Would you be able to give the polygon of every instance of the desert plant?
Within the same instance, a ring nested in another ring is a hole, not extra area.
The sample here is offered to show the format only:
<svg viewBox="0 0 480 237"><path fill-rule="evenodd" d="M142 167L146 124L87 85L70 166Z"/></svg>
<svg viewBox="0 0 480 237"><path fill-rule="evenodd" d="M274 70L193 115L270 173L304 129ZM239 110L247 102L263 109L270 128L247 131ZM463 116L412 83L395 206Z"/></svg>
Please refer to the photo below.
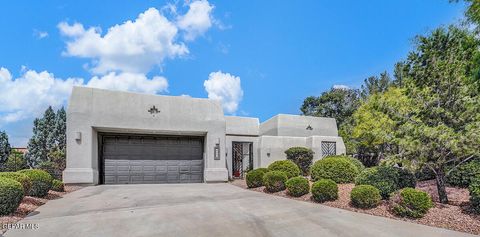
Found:
<svg viewBox="0 0 480 237"><path fill-rule="evenodd" d="M266 173L265 173L263 177L263 183L265 187L268 192L276 192L280 191L285 190L285 182L286 182L288 178L285 172L281 171L270 171Z"/></svg>
<svg viewBox="0 0 480 237"><path fill-rule="evenodd" d="M353 188L350 195L352 205L359 208L364 208L366 209L375 207L379 205L381 201L381 197L379 189L373 186L369 185L358 185Z"/></svg>
<svg viewBox="0 0 480 237"><path fill-rule="evenodd" d="M286 184L287 192L290 196L299 197L309 193L310 189L310 185L308 180L304 177L298 176L299 177L294 177L287 180Z"/></svg>
<svg viewBox="0 0 480 237"><path fill-rule="evenodd" d="M359 173L358 169L348 158L344 157L327 157L317 161L311 168L311 176L312 180L316 181L322 179L330 179L337 183L346 183L353 182L355 178Z"/></svg>
<svg viewBox="0 0 480 237"><path fill-rule="evenodd" d="M301 170L303 175L305 176L309 174L309 170L313 159L314 153L311 149L304 147L292 147L285 151L285 152L287 159L293 161Z"/></svg>
<svg viewBox="0 0 480 237"><path fill-rule="evenodd" d="M42 197L47 195L52 185L52 180L53 180L52 176L48 173L42 170L32 169L24 169L26 170L17 171L24 174L29 177L32 182L32 185L30 190L28 194L30 196Z"/></svg>
<svg viewBox="0 0 480 237"><path fill-rule="evenodd" d="M293 161L287 160L280 160L272 163L268 166L268 170L271 171L280 171L284 172L287 176L289 178L295 177L300 175L301 173L300 169L299 168Z"/></svg>
<svg viewBox="0 0 480 237"><path fill-rule="evenodd" d="M260 168L252 170L246 173L246 183L248 188L254 188L263 186L263 177L266 172L268 172L268 169L264 168Z"/></svg>
<svg viewBox="0 0 480 237"><path fill-rule="evenodd" d="M418 190L411 188L405 188L400 190L393 195L390 201L391 208L394 214L402 217L419 218L423 217L433 205L431 198L426 192Z"/></svg>
<svg viewBox="0 0 480 237"><path fill-rule="evenodd" d="M27 195L32 185L32 182L29 177L24 174L17 172L0 172L0 177L13 179L21 184L23 188L24 194Z"/></svg>
<svg viewBox="0 0 480 237"><path fill-rule="evenodd" d="M311 188L312 197L315 201L320 202L330 201L338 199L338 187L336 183L333 180L329 179L321 179L315 182L314 182Z"/></svg>
<svg viewBox="0 0 480 237"><path fill-rule="evenodd" d="M52 182L52 186L51 190L54 191L60 192L64 192L64 183L62 181L55 179Z"/></svg>
<svg viewBox="0 0 480 237"><path fill-rule="evenodd" d="M464 188L469 187L470 184L475 177L480 176L480 159L476 159L476 160L471 161L458 166L457 168L452 170L446 177L446 179L447 183L453 186L461 187Z"/></svg>
<svg viewBox="0 0 480 237"><path fill-rule="evenodd" d="M14 180L9 178L1 177L0 180L0 215L7 215L13 213L18 207L20 203L23 198L24 194L22 185L18 182Z"/></svg>

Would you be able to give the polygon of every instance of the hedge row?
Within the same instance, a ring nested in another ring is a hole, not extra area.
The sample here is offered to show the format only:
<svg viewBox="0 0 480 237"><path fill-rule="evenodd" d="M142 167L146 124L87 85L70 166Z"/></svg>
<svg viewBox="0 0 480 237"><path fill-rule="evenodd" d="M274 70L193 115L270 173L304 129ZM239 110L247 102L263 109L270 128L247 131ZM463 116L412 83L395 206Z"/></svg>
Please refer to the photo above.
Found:
<svg viewBox="0 0 480 237"><path fill-rule="evenodd" d="M41 197L45 196L52 187L53 183L55 184L55 189L59 191L63 191L63 183L57 179L54 183L51 175L44 171L30 169L28 170L23 170L16 172L0 172L0 215L7 215L13 213L18 207L21 201L25 195Z"/></svg>

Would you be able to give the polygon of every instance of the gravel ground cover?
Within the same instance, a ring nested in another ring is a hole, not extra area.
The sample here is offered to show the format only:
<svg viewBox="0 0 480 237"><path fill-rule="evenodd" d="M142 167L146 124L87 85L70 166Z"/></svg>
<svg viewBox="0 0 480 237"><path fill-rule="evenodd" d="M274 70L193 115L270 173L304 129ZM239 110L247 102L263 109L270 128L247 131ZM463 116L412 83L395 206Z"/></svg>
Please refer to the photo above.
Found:
<svg viewBox="0 0 480 237"><path fill-rule="evenodd" d="M339 192L339 199L334 201L325 202L319 205L325 205L357 212L411 222L431 226L449 229L473 234L480 235L480 215L471 214L468 208L468 204L469 194L467 189L448 187L447 191L450 203L447 205L438 203L438 195L436 195L436 185L434 180L418 182L417 188L430 193L435 203L435 207L431 208L427 214L423 217L418 219L401 218L393 215L389 209L388 201L384 201L378 207L370 209L362 209L356 208L350 205L350 193L355 184L338 184ZM267 193L269 194L297 200L301 201L312 202L310 193L300 197L292 197L287 195L285 191L273 193ZM235 180L230 183L243 188L248 189L244 180ZM266 193L264 187L254 188L249 190Z"/></svg>

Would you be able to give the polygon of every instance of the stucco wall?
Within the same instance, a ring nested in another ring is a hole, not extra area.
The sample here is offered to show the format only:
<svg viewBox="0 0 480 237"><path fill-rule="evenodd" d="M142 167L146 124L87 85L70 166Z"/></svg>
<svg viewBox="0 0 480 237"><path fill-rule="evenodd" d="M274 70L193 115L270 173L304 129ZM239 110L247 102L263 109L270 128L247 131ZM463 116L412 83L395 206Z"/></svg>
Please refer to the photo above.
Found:
<svg viewBox="0 0 480 237"><path fill-rule="evenodd" d="M195 135L204 134L205 181L226 181L228 176L225 164L225 156L221 155L219 160L214 160L214 146L219 141L221 154L225 152L225 120L220 102L212 100L183 97L159 96L96 89L74 86L67 111L67 168L64 172L64 182L69 183L98 183L98 162L97 131L118 131L136 133L170 134L185 135ZM161 112L152 114L147 111L154 105ZM75 140L75 135L79 131L82 135L81 141Z"/></svg>
<svg viewBox="0 0 480 237"><path fill-rule="evenodd" d="M277 136L307 137L312 136L338 136L337 126L334 118L330 118L307 116L279 114L264 122L260 124L260 135Z"/></svg>
<svg viewBox="0 0 480 237"><path fill-rule="evenodd" d="M298 146L310 148L315 152L314 157L314 162L322 158L323 156L321 149L321 142L323 141L336 142L336 154L345 154L345 146L342 138L340 137L323 136L301 137L279 136L259 136L258 153L259 154L258 161L259 165L254 168L266 167L273 162L279 160L285 160L286 156L285 151L289 148Z"/></svg>
<svg viewBox="0 0 480 237"><path fill-rule="evenodd" d="M226 134L229 135L239 135L254 136L258 136L259 134L259 122L258 118L243 117L233 116L225 116L226 126Z"/></svg>

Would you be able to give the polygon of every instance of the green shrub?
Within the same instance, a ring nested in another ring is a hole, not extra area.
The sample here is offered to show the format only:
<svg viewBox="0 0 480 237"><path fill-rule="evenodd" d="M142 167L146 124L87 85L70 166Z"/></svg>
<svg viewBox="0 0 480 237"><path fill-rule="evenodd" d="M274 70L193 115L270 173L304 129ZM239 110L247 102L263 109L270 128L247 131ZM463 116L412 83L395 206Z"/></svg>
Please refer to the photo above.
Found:
<svg viewBox="0 0 480 237"><path fill-rule="evenodd" d="M271 171L280 171L284 172L287 176L289 178L295 177L300 175L302 173L301 172L298 166L293 162L289 160L280 160L272 163L268 166L268 170Z"/></svg>
<svg viewBox="0 0 480 237"><path fill-rule="evenodd" d="M358 159L350 156L344 155L335 155L333 156L328 156L328 158L345 158L349 160L354 166L356 166L359 171L360 172L364 170L362 169L366 169L365 168L364 164Z"/></svg>
<svg viewBox="0 0 480 237"><path fill-rule="evenodd" d="M54 162L48 161L44 161L46 162L40 162L36 168L40 170L42 170L48 173L53 177L51 178L59 178L58 172L56 168L56 164Z"/></svg>
<svg viewBox="0 0 480 237"><path fill-rule="evenodd" d="M419 218L423 217L433 205L433 203L430 197L426 192L418 190L411 188L405 188L395 193L391 200L391 206L393 213L397 215L402 217Z"/></svg>
<svg viewBox="0 0 480 237"><path fill-rule="evenodd" d="M268 192L276 192L280 191L285 190L285 182L286 182L288 178L285 172L281 171L270 171L266 173L265 173L263 177L263 183L265 187Z"/></svg>
<svg viewBox="0 0 480 237"><path fill-rule="evenodd" d="M14 180L18 182L22 185L24 193L24 194L28 194L29 191L32 185L32 182L29 177L24 174L16 172L1 172L0 175L0 177L9 178Z"/></svg>
<svg viewBox="0 0 480 237"><path fill-rule="evenodd" d="M358 185L353 188L350 195L352 205L359 208L371 208L375 207L379 205L381 201L381 197L379 189L373 186L369 185Z"/></svg>
<svg viewBox="0 0 480 237"><path fill-rule="evenodd" d="M322 179L313 183L311 190L313 199L318 202L332 201L338 199L338 187L336 183L333 180L329 179Z"/></svg>
<svg viewBox="0 0 480 237"><path fill-rule="evenodd" d="M0 215L7 215L13 213L18 207L20 203L23 198L24 194L22 185L18 182L14 180L9 178L1 177L0 180Z"/></svg>
<svg viewBox="0 0 480 237"><path fill-rule="evenodd" d="M470 206L473 212L480 214L480 175L479 175L472 179L469 187L470 199Z"/></svg>
<svg viewBox="0 0 480 237"><path fill-rule="evenodd" d="M287 192L290 196L299 197L309 193L310 189L309 181L305 178L300 176L296 177L294 177L289 179L286 183Z"/></svg>
<svg viewBox="0 0 480 237"><path fill-rule="evenodd" d="M408 187L415 188L416 186L416 178L413 172L412 172L405 168L395 168L397 172L398 176L398 181L397 185L399 189L405 188Z"/></svg>
<svg viewBox="0 0 480 237"><path fill-rule="evenodd" d="M435 179L435 173L429 168L425 166L424 166L415 172L415 176L418 181L430 180Z"/></svg>
<svg viewBox="0 0 480 237"><path fill-rule="evenodd" d="M64 192L64 183L62 181L55 179L52 182L52 186L51 190L54 191L60 192Z"/></svg>
<svg viewBox="0 0 480 237"><path fill-rule="evenodd" d="M24 158L23 154L15 151L13 151L12 154L10 154L6 162L5 163L5 171L15 172L16 171L28 168L28 166L25 159Z"/></svg>
<svg viewBox="0 0 480 237"><path fill-rule="evenodd" d="M303 175L305 176L309 174L309 170L313 159L314 153L311 149L304 147L292 147L285 151L285 152L287 159L293 161L301 170Z"/></svg>
<svg viewBox="0 0 480 237"><path fill-rule="evenodd" d="M322 179L330 179L337 183L346 183L353 182L355 178L359 173L358 169L348 158L344 157L338 157L327 157L317 161L315 163L311 168L311 176L312 180L316 181Z"/></svg>
<svg viewBox="0 0 480 237"><path fill-rule="evenodd" d="M269 170L265 168L260 168L252 170L246 173L246 183L248 188L254 188L263 186L263 178L264 174Z"/></svg>
<svg viewBox="0 0 480 237"><path fill-rule="evenodd" d="M446 178L447 183L453 186L461 187L464 188L469 187L470 184L473 178L477 176L480 176L480 161L479 159L469 162L465 163L459 166L448 174Z"/></svg>
<svg viewBox="0 0 480 237"><path fill-rule="evenodd" d="M398 184L398 174L396 168L387 166L376 166L378 167L367 168L360 173L355 180L355 185L370 185L375 187L380 190L380 193L383 199L388 199L391 193L399 189Z"/></svg>
<svg viewBox="0 0 480 237"><path fill-rule="evenodd" d="M49 190L51 189L53 177L50 174L44 171L35 169L24 169L26 170L17 171L24 174L28 176L32 182L32 185L30 190L28 194L30 196L42 197L47 195Z"/></svg>

